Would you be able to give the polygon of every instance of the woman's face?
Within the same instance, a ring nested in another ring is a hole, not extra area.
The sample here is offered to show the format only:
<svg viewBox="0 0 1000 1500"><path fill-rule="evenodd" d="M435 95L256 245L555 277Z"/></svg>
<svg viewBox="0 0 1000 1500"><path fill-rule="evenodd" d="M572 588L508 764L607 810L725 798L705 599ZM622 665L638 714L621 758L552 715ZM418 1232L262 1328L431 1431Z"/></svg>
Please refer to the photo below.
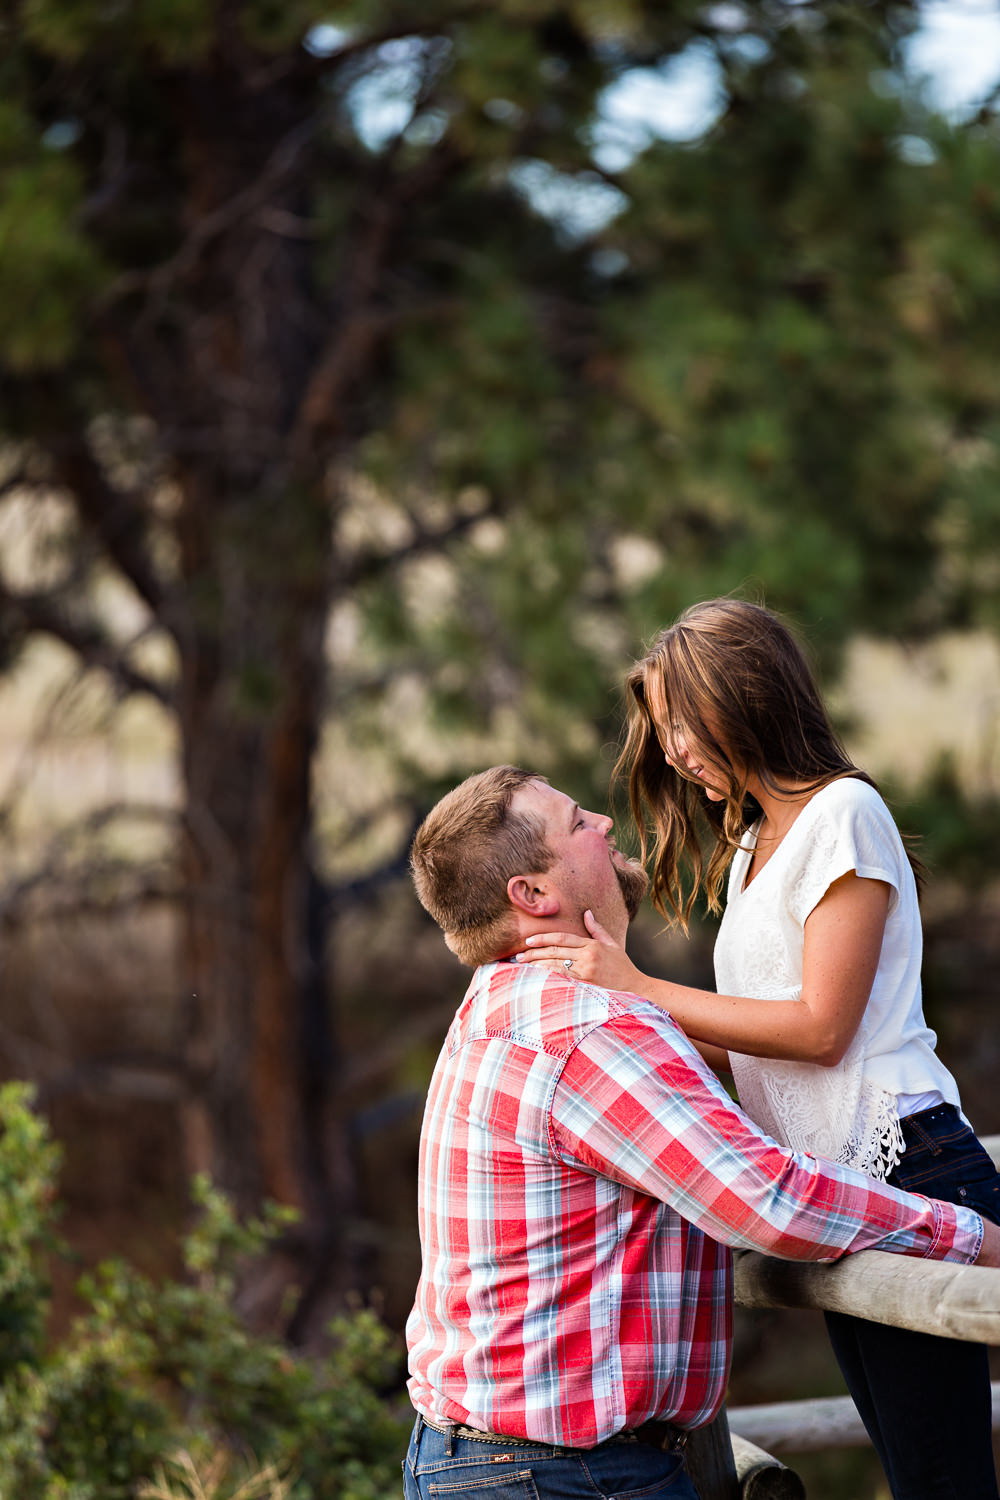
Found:
<svg viewBox="0 0 1000 1500"><path fill-rule="evenodd" d="M687 777L700 783L708 801L721 802L725 799L732 781L731 769L719 752L701 745L696 736L676 717L666 725L657 723L657 733L666 761Z"/></svg>

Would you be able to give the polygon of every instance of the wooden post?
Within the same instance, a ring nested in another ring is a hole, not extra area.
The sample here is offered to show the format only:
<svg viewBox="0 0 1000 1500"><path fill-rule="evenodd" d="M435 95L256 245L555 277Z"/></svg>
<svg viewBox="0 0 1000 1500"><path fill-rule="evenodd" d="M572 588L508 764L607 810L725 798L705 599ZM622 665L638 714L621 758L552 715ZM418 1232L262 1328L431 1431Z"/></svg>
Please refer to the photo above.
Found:
<svg viewBox="0 0 1000 1500"><path fill-rule="evenodd" d="M805 1500L806 1494L804 1485L798 1475L756 1445L737 1434L732 1433L732 1446L741 1500Z"/></svg>
<svg viewBox="0 0 1000 1500"><path fill-rule="evenodd" d="M735 1466L726 1412L724 1407L712 1423L691 1431L686 1448L686 1457L689 1474L701 1500L740 1500L740 1488Z"/></svg>
<svg viewBox="0 0 1000 1500"><path fill-rule="evenodd" d="M701 1500L805 1500L805 1491L799 1476L750 1441L730 1434L726 1411L725 1407L710 1425L691 1431L686 1450L688 1472Z"/></svg>

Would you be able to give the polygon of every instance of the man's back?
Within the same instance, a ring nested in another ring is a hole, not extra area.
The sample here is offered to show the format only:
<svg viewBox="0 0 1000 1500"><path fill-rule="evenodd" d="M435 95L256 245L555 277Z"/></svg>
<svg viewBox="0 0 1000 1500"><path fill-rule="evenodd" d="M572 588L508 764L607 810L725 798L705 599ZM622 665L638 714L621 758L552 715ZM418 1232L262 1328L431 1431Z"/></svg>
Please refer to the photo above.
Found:
<svg viewBox="0 0 1000 1500"><path fill-rule="evenodd" d="M493 1430L584 1446L600 1441L642 1411L641 1419L664 1411L664 1389L671 1388L670 1413L689 1426L707 1420L722 1399L725 1355L706 1370L700 1351L729 1343L729 1254L655 1198L609 1176L606 1155L588 1163L581 1122L624 1097L580 1051L582 1043L629 1006L605 991L507 963L480 968L447 1036L431 1085L423 1129L420 1172L420 1220L424 1269L409 1327L413 1402L429 1415ZM565 1076L573 1059L590 1073L594 1092L588 1101L586 1080ZM693 1344L700 1350L695 1369L687 1368Z"/></svg>
<svg viewBox="0 0 1000 1500"><path fill-rule="evenodd" d="M423 1271L407 1329L413 1403L426 1417L581 1447L654 1417L694 1427L710 1419L721 1403L728 1374L731 1336L731 1267L727 1245L758 1248L787 1258L827 1260L869 1244L927 1252L957 1230L947 1207L910 1201L848 1169L817 1163L760 1136L669 1017L643 1000L619 996L550 972L503 962L478 969L435 1066L422 1132L419 1192ZM970 1258L961 1234L954 1258Z"/></svg>

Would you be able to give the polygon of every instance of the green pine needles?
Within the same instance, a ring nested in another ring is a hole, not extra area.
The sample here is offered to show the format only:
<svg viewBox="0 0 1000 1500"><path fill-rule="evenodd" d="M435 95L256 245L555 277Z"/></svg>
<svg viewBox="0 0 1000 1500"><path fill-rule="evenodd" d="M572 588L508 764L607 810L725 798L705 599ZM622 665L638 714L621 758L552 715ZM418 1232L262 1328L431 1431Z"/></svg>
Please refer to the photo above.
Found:
<svg viewBox="0 0 1000 1500"><path fill-rule="evenodd" d="M271 1207L259 1220L240 1224L225 1197L203 1180L194 1184L199 1219L184 1245L186 1279L156 1283L122 1261L108 1262L80 1283L86 1309L64 1340L52 1348L44 1337L49 1298L47 1263L60 1246L54 1228L59 1154L25 1084L0 1087L0 1413L0 1495L25 1500L388 1500L398 1495L400 1457L405 1448L407 1419L383 1394L399 1386L399 1352L391 1335L368 1309L337 1319L330 1327L329 1353L317 1360L294 1356L279 1340L249 1331L235 1306L239 1271L263 1252L288 1223L288 1211Z"/></svg>

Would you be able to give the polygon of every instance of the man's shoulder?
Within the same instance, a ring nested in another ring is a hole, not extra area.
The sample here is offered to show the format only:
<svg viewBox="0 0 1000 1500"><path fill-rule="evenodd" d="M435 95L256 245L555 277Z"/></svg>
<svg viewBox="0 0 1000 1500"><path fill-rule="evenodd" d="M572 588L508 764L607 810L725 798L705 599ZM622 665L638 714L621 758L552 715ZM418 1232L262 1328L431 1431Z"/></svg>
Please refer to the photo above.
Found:
<svg viewBox="0 0 1000 1500"><path fill-rule="evenodd" d="M453 1030L453 1043L459 1045L472 1040L489 1037L507 1040L559 1058L566 1058L589 1034L643 1001L570 978L540 965L501 961L482 966L476 971Z"/></svg>

